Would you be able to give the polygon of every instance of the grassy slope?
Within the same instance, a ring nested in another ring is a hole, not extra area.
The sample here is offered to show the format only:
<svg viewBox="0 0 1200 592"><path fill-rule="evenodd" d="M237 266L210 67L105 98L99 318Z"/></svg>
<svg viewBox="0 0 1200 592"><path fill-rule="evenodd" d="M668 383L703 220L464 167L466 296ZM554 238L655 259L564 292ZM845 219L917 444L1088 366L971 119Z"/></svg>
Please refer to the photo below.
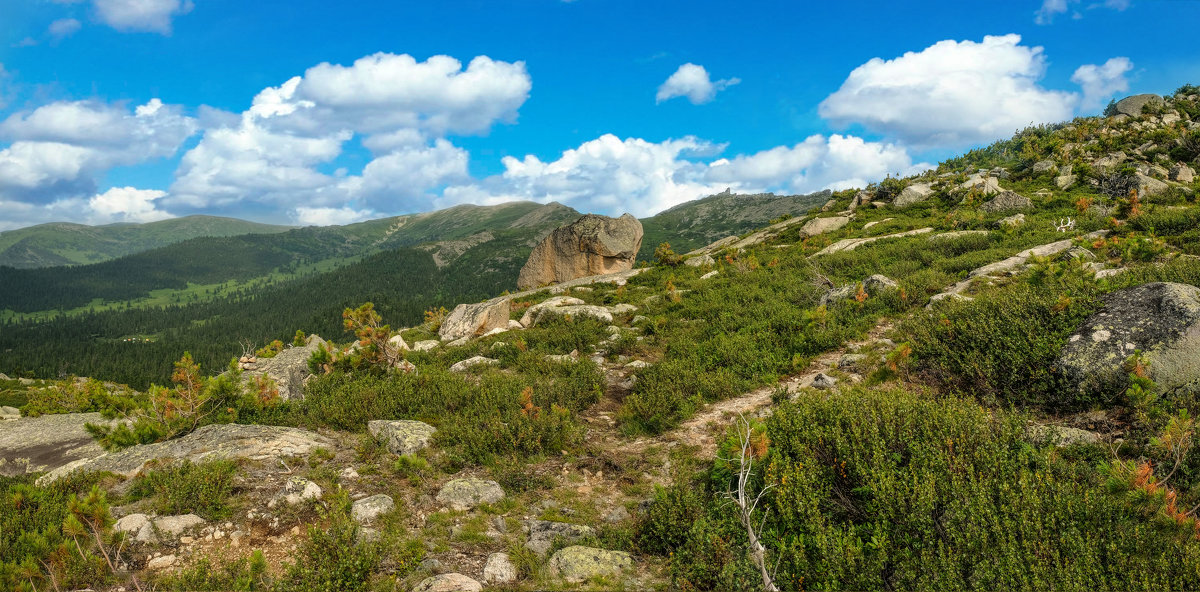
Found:
<svg viewBox="0 0 1200 592"><path fill-rule="evenodd" d="M642 220L644 236L639 259L648 260L652 258L655 248L663 242L669 242L676 253L684 253L730 235L741 234L766 225L771 220L786 215L797 216L825 203L829 198L829 191L804 195L777 196L773 194L719 194L684 203Z"/></svg>

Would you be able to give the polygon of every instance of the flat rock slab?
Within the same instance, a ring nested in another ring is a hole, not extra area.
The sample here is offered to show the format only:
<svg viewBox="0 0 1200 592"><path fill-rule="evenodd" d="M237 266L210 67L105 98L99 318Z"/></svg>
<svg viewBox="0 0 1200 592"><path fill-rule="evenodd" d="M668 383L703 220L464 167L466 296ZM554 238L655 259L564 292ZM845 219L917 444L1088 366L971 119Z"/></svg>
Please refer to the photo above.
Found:
<svg viewBox="0 0 1200 592"><path fill-rule="evenodd" d="M423 580L412 590L416 592L477 592L482 590L481 584L468 576L458 573L447 573L430 577Z"/></svg>
<svg viewBox="0 0 1200 592"><path fill-rule="evenodd" d="M67 414L44 415L36 418L24 417L16 420L0 422L0 475L9 476L52 470L71 463L101 456L106 453L93 439L83 426L88 423L107 425L111 423L98 413L75 413Z"/></svg>
<svg viewBox="0 0 1200 592"><path fill-rule="evenodd" d="M504 499L505 495L500 485L494 481L472 478L450 480L440 490L437 495L437 501L455 510L468 510L485 503L495 503Z"/></svg>
<svg viewBox="0 0 1200 592"><path fill-rule="evenodd" d="M134 446L122 451L84 459L60 466L38 479L38 485L45 485L76 471L106 471L130 477L139 472L148 461L159 459L189 460L194 462L217 459L240 459L259 460L308 454L318 447L331 445L329 440L313 432L296 428L273 426L226 424L217 424L202 427L183 437L155 444Z"/></svg>
<svg viewBox="0 0 1200 592"><path fill-rule="evenodd" d="M370 420L367 425L369 433L385 445L390 452L399 455L408 455L413 454L427 447L437 428L423 422L412 420Z"/></svg>

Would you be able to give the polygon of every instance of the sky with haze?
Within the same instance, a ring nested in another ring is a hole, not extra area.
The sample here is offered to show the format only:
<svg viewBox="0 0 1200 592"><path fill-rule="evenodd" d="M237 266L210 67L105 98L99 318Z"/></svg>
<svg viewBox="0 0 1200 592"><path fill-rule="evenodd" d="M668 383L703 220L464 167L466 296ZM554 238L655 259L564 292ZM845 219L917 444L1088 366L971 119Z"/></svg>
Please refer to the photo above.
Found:
<svg viewBox="0 0 1200 592"><path fill-rule="evenodd" d="M1026 126L1099 113L1110 99L1138 93L1168 94L1184 83L1200 84L1199 2L1191 0L1011 0L995 2L801 2L795 1L513 0L413 2L390 0L0 0L0 231L60 220L93 224L152 221L196 213L296 225L339 224L471 203L491 204L514 200L556 201L584 212L647 215L719 191L796 193L864 186L887 176L917 173L942 159L1003 138Z"/></svg>

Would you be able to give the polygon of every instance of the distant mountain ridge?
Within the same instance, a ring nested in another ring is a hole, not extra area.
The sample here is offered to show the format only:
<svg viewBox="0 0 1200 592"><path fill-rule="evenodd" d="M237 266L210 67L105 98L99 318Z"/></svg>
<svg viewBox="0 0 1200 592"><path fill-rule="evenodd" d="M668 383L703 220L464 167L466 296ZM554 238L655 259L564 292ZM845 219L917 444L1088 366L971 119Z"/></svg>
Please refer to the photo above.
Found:
<svg viewBox="0 0 1200 592"><path fill-rule="evenodd" d="M731 235L737 235L765 226L769 221L786 215L797 216L823 204L831 198L831 192L827 190L804 195L748 194L737 194L726 191L675 206L656 215L641 220L645 233L639 259L650 259L657 245L668 241L676 252L682 253Z"/></svg>
<svg viewBox="0 0 1200 592"><path fill-rule="evenodd" d="M0 265L24 269L68 265L80 265L98 263L199 237L224 237L251 234L267 234L285 232L293 227L258 223L232 218L201 215L195 215L141 224L123 223L95 226L59 222L0 232Z"/></svg>

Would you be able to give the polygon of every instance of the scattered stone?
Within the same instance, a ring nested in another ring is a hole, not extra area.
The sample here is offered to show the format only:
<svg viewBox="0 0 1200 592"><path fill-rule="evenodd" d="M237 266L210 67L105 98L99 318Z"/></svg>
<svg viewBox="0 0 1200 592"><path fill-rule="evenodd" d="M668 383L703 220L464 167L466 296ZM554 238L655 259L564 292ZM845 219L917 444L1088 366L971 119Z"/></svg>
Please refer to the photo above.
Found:
<svg viewBox="0 0 1200 592"><path fill-rule="evenodd" d="M1080 392L1086 394L1098 393L1111 396L1124 390L1128 382L1124 362L1139 349L1148 363L1148 375L1165 396L1195 394L1200 392L1200 296L1200 288L1186 284L1156 282L1116 291L1104 296L1104 306L1085 320L1071 337L1058 358L1057 367Z"/></svg>
<svg viewBox="0 0 1200 592"><path fill-rule="evenodd" d="M645 368L650 367L652 364L643 360L633 360L628 362L623 366L627 369L639 370Z"/></svg>
<svg viewBox="0 0 1200 592"><path fill-rule="evenodd" d="M623 303L614 306L609 309L612 314L619 315L632 313L637 311L639 309L635 305Z"/></svg>
<svg viewBox="0 0 1200 592"><path fill-rule="evenodd" d="M849 224L850 218L845 216L835 216L833 217L815 218L809 221L802 226L799 232L801 237L811 237L835 231Z"/></svg>
<svg viewBox="0 0 1200 592"><path fill-rule="evenodd" d="M454 364L450 367L449 371L461 373L465 372L472 367L484 365L495 365L500 364L498 360L477 355Z"/></svg>
<svg viewBox="0 0 1200 592"><path fill-rule="evenodd" d="M885 219L870 221L863 225L863 230L867 230L876 225L892 220L894 218L883 218Z"/></svg>
<svg viewBox="0 0 1200 592"><path fill-rule="evenodd" d="M627 213L617 218L588 214L573 223L556 229L535 247L520 272L517 284L519 288L526 289L588 276L617 273L631 269L641 245L643 234L642 224L633 216Z"/></svg>
<svg viewBox="0 0 1200 592"><path fill-rule="evenodd" d="M595 318L606 323L612 323L612 313L604 307L592 305L588 305L580 299L564 296L556 296L530 307L522 317L521 324L526 327L531 327L536 325L544 319L550 316L565 316L573 318L586 317Z"/></svg>
<svg viewBox="0 0 1200 592"><path fill-rule="evenodd" d="M912 183L903 189L893 202L896 207L906 207L924 201L930 197L933 193L932 186L927 183Z"/></svg>
<svg viewBox="0 0 1200 592"><path fill-rule="evenodd" d="M1094 161L1092 166L1099 168L1112 168L1125 162L1128 157L1124 152L1113 152Z"/></svg>
<svg viewBox="0 0 1200 592"><path fill-rule="evenodd" d="M1003 190L1000 186L997 178L980 174L976 174L960 185L959 188L968 191L972 190L985 196L989 196L1001 193Z"/></svg>
<svg viewBox="0 0 1200 592"><path fill-rule="evenodd" d="M841 356L837 363L837 368L842 370L851 371L859 371L863 370L863 363L869 358L864 354L852 353L848 353Z"/></svg>
<svg viewBox="0 0 1200 592"><path fill-rule="evenodd" d="M544 557L557 538L569 543L576 542L594 534L593 528L587 526L562 522L539 520L525 520L524 524L528 532L528 540L524 547Z"/></svg>
<svg viewBox="0 0 1200 592"><path fill-rule="evenodd" d="M812 385L813 387L818 389L825 390L835 387L838 381L835 377L830 376L824 373L819 373L813 378Z"/></svg>
<svg viewBox="0 0 1200 592"><path fill-rule="evenodd" d="M367 425L369 433L385 445L390 452L397 455L407 455L414 454L428 446L436 428L423 422L412 420L370 420Z"/></svg>
<svg viewBox="0 0 1200 592"><path fill-rule="evenodd" d="M448 481L439 491L436 498L438 502L455 510L463 511L472 509L482 504L491 504L496 503L504 499L505 495L500 485L494 481L475 478L464 478Z"/></svg>
<svg viewBox="0 0 1200 592"><path fill-rule="evenodd" d="M695 267L711 266L715 265L715 261L711 255L707 254L703 254L699 256L689 258L684 261L685 265Z"/></svg>
<svg viewBox="0 0 1200 592"><path fill-rule="evenodd" d="M1168 176L1170 180L1182 183L1189 184L1193 182L1195 178L1195 172L1192 168L1185 164L1177 164L1170 169Z"/></svg>
<svg viewBox="0 0 1200 592"><path fill-rule="evenodd" d="M1163 98L1154 94L1141 94L1124 98L1115 104L1115 109L1118 114L1124 114L1133 117L1137 117L1141 115L1145 106L1149 105L1154 106L1163 105Z"/></svg>
<svg viewBox="0 0 1200 592"><path fill-rule="evenodd" d="M408 345L404 340L400 334L397 334L388 339L388 344L400 351L407 351L410 349Z"/></svg>
<svg viewBox="0 0 1200 592"><path fill-rule="evenodd" d="M1139 195L1144 196L1151 196L1158 195L1167 191L1171 187L1165 182L1138 172L1136 176L1138 183L1138 187Z"/></svg>
<svg viewBox="0 0 1200 592"><path fill-rule="evenodd" d="M395 505L393 499L389 496L383 494L379 494L354 501L351 507L351 518L360 524L366 524L371 522L381 515L394 509Z"/></svg>
<svg viewBox="0 0 1200 592"><path fill-rule="evenodd" d="M1061 190L1067 190L1076 183L1076 176L1070 173L1058 176L1054 180L1056 186Z"/></svg>
<svg viewBox="0 0 1200 592"><path fill-rule="evenodd" d="M352 467L347 467L341 471L340 476L343 479L358 479L359 475L356 470Z"/></svg>
<svg viewBox="0 0 1200 592"><path fill-rule="evenodd" d="M7 420L16 420L20 418L21 414L20 410L17 408L9 406L0 406L0 419Z"/></svg>
<svg viewBox="0 0 1200 592"><path fill-rule="evenodd" d="M619 523L627 520L631 518L630 514L624 506L618 505L604 516L604 520L609 523Z"/></svg>
<svg viewBox="0 0 1200 592"><path fill-rule="evenodd" d="M292 476L288 480L278 498L289 504L296 504L310 500L319 500L322 496L322 489L315 483L299 476Z"/></svg>
<svg viewBox="0 0 1200 592"><path fill-rule="evenodd" d="M492 584L506 584L514 582L518 579L519 572L507 553L500 552L489 554L483 570L482 575L484 582Z"/></svg>
<svg viewBox="0 0 1200 592"><path fill-rule="evenodd" d="M507 328L511 309L510 300L506 297L500 297L480 303L470 304L459 304L443 321L439 331L439 336L442 341L456 341L461 339L481 336L497 328Z"/></svg>
<svg viewBox="0 0 1200 592"><path fill-rule="evenodd" d="M473 579L460 573L446 573L426 578L413 588L413 592L478 592L482 590L482 585Z"/></svg>
<svg viewBox="0 0 1200 592"><path fill-rule="evenodd" d="M427 351L435 349L440 345L440 341L436 340L422 340L414 343L412 347L413 351Z"/></svg>
<svg viewBox="0 0 1200 592"><path fill-rule="evenodd" d="M1083 247L1074 246L1058 255L1058 259L1062 261L1069 261L1077 259L1083 259L1091 262L1097 258L1093 252Z"/></svg>
<svg viewBox="0 0 1200 592"><path fill-rule="evenodd" d="M632 566L632 556L628 553L581 546L570 546L556 552L551 558L549 564L552 571L564 580L571 583L580 583L594 577L618 575Z"/></svg>
<svg viewBox="0 0 1200 592"><path fill-rule="evenodd" d="M173 555L164 555L152 558L146 563L146 569L150 571L158 571L169 568L175 565L177 556Z"/></svg>
<svg viewBox="0 0 1200 592"><path fill-rule="evenodd" d="M1043 160L1035 163L1032 168L1032 171L1035 175L1050 172L1056 172L1058 169L1057 165L1051 160Z"/></svg>
<svg viewBox="0 0 1200 592"><path fill-rule="evenodd" d="M1025 214L1019 213L1012 216L1003 218L997 221L997 225L1007 227L1014 227L1022 225L1025 221Z"/></svg>
<svg viewBox="0 0 1200 592"><path fill-rule="evenodd" d="M1028 431L1031 438L1038 440L1044 439L1058 447L1064 447L1079 444L1095 444L1103 441L1102 436L1098 433L1082 429L1062 426L1042 425L1030 426Z"/></svg>
<svg viewBox="0 0 1200 592"><path fill-rule="evenodd" d="M898 283L885 276L879 274L875 274L862 281L863 292L869 297L883 291L898 288ZM858 291L858 283L844 286L826 292L822 297L820 303L824 306L857 297Z"/></svg>
<svg viewBox="0 0 1200 592"><path fill-rule="evenodd" d="M986 212L993 213L1031 208L1033 204L1029 198L1010 191L1003 191L987 202L983 203L980 208Z"/></svg>
<svg viewBox="0 0 1200 592"><path fill-rule="evenodd" d="M719 275L719 271L714 270L704 274L699 278L702 280L710 279Z"/></svg>
<svg viewBox="0 0 1200 592"><path fill-rule="evenodd" d="M284 457L309 455L315 448L331 446L329 439L307 430L279 426L224 424L210 424L182 437L155 444L133 446L123 450L73 462L56 468L37 480L38 486L44 486L76 470L95 471L107 471L130 477L137 473L151 460L188 460L194 462L221 459L269 460ZM14 425L24 424L24 420Z"/></svg>
<svg viewBox="0 0 1200 592"><path fill-rule="evenodd" d="M258 358L253 364L253 369L246 370L243 375L243 379L248 382L256 377L265 376L273 381L282 400L302 400L304 396L304 386L312 374L308 367L308 361L311 355L327 343L318 335L309 335L303 347L288 347L269 358Z"/></svg>

